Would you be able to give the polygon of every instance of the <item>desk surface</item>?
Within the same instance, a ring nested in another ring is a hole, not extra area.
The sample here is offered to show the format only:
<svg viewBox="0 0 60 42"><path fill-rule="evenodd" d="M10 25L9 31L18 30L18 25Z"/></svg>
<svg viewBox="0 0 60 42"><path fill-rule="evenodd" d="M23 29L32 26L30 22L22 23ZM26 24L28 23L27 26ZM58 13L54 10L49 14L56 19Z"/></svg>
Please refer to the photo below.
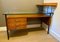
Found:
<svg viewBox="0 0 60 42"><path fill-rule="evenodd" d="M44 6L51 6L56 7L57 5L57 3L42 3L44 4L39 4L37 5Z"/></svg>
<svg viewBox="0 0 60 42"><path fill-rule="evenodd" d="M15 17L13 18L18 17L30 17L28 18L33 17L52 17L44 14L5 14L9 16L7 16L8 18L11 17L9 18Z"/></svg>

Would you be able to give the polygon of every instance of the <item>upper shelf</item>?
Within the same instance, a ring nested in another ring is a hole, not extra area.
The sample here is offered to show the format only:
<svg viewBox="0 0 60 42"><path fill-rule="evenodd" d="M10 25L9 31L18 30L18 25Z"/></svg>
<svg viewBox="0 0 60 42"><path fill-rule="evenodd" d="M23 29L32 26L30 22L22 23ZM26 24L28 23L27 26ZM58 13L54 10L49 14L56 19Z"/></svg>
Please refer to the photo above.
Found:
<svg viewBox="0 0 60 42"><path fill-rule="evenodd" d="M44 4L39 4L36 6L51 6L56 7L57 5L57 3L42 3Z"/></svg>

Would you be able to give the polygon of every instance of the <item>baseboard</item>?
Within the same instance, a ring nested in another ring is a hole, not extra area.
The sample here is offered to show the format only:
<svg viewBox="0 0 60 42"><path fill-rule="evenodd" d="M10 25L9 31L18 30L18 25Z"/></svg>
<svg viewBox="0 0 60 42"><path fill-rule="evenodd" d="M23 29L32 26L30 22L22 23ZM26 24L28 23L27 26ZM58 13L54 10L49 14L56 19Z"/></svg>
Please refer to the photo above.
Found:
<svg viewBox="0 0 60 42"><path fill-rule="evenodd" d="M53 32L55 31L50 29L50 33L49 31L50 35L51 35L56 39L59 41L60 41L60 35L55 32ZM48 26L44 23L42 23L44 29L47 31Z"/></svg>
<svg viewBox="0 0 60 42"><path fill-rule="evenodd" d="M55 32L56 31L50 30L50 34L56 39L60 42L60 35Z"/></svg>
<svg viewBox="0 0 60 42"><path fill-rule="evenodd" d="M0 27L0 31L6 31L7 30L6 27L7 26L3 27Z"/></svg>

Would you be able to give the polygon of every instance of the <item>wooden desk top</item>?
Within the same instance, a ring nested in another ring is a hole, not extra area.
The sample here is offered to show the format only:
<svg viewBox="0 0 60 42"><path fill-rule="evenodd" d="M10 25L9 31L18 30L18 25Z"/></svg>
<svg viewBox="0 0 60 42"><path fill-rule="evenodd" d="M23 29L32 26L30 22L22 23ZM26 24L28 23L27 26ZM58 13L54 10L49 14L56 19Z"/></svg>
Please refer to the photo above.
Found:
<svg viewBox="0 0 60 42"><path fill-rule="evenodd" d="M57 3L44 3L42 4L38 4L37 7L38 5L43 6L51 6L56 7L57 5Z"/></svg>
<svg viewBox="0 0 60 42"><path fill-rule="evenodd" d="M10 18L15 17L13 18L20 17L30 17L28 18L35 17L50 17L52 16L48 16L44 14L32 14L28 13L30 14L26 13L28 14L7 14L7 17Z"/></svg>

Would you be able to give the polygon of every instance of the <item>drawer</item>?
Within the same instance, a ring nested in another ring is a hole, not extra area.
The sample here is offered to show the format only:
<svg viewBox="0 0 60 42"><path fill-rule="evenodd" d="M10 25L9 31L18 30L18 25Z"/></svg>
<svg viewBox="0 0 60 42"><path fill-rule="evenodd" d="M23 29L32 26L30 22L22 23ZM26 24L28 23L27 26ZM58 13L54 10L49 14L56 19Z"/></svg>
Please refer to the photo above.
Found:
<svg viewBox="0 0 60 42"><path fill-rule="evenodd" d="M8 23L15 22L26 22L28 20L25 18L8 18L7 21Z"/></svg>
<svg viewBox="0 0 60 42"><path fill-rule="evenodd" d="M27 21L26 18L15 18L15 21L18 22L23 22Z"/></svg>
<svg viewBox="0 0 60 42"><path fill-rule="evenodd" d="M8 29L11 30L17 29L15 27L15 24L13 23L8 23Z"/></svg>
<svg viewBox="0 0 60 42"><path fill-rule="evenodd" d="M17 22L14 24L19 25L26 25L28 23L26 22Z"/></svg>
<svg viewBox="0 0 60 42"><path fill-rule="evenodd" d="M15 19L14 18L11 18L7 19L7 22L10 23L14 23L15 21Z"/></svg>
<svg viewBox="0 0 60 42"><path fill-rule="evenodd" d="M25 29L26 28L27 20L26 18L22 18L16 17L18 18L7 18L8 28L9 30L20 29Z"/></svg>
<svg viewBox="0 0 60 42"><path fill-rule="evenodd" d="M16 26L16 29L26 29L26 25L18 25L20 26Z"/></svg>

